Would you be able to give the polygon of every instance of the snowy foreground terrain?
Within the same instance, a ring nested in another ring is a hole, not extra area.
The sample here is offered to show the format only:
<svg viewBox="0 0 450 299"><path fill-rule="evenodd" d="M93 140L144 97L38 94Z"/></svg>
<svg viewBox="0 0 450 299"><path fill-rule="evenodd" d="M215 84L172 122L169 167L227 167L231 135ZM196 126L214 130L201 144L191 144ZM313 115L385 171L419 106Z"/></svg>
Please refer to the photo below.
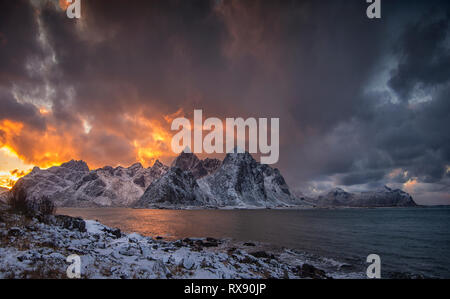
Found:
<svg viewBox="0 0 450 299"><path fill-rule="evenodd" d="M9 212L7 205L0 205L0 278L67 278L66 270L70 264L66 260L68 256L75 254L81 257L81 278L233 278L313 278L318 279L347 277L356 275L341 273L341 266L330 262L327 272L321 270L302 253L280 248L276 249L263 244L244 243L227 240L217 240L212 238L198 239L187 239L169 242L159 238L145 237L134 233L126 235L115 229L109 228L95 221L87 221L62 215L40 217L31 219Z"/></svg>

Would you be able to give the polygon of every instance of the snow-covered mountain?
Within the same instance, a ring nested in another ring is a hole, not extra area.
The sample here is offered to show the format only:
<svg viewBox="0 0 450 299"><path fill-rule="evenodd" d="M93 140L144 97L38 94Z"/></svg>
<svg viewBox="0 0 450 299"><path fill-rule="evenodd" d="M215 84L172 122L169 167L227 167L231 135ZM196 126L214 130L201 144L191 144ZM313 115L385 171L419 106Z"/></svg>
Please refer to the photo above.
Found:
<svg viewBox="0 0 450 299"><path fill-rule="evenodd" d="M197 206L207 207L269 208L299 206L340 207L367 207L412 206L416 205L410 195L400 190L393 190L387 187L373 192L350 193L338 188L315 199L307 198L292 193L278 169L257 162L248 152L227 154L222 162L216 159L199 160L194 154L182 152L175 160L170 168L157 160L152 167L144 168L139 162L127 168L119 166L115 168L108 166L90 171L85 161L72 161L44 170L35 167L32 172L18 180L10 193L25 191L29 200L37 200L45 196L51 199L57 206L74 207L129 207L148 208L152 207L181 208Z"/></svg>
<svg viewBox="0 0 450 299"><path fill-rule="evenodd" d="M399 189L392 189L386 186L383 189L372 191L352 193L347 192L340 188L336 188L323 195L318 197L316 201L317 206L324 207L400 207L417 206L417 205L409 194Z"/></svg>
<svg viewBox="0 0 450 299"><path fill-rule="evenodd" d="M210 159L208 158L204 160L200 160L195 154L186 152L182 152L173 162L171 166L179 168L184 171L190 171L196 179L201 178L210 174L216 171L221 165L221 161L217 159Z"/></svg>
<svg viewBox="0 0 450 299"><path fill-rule="evenodd" d="M194 176L190 171L184 171L180 168L176 167L172 167L169 171L165 173L162 177L152 182L143 195L138 201L133 204L133 207L141 208L160 207L175 207L180 208L194 206L202 206L204 203L204 197Z"/></svg>
<svg viewBox="0 0 450 299"><path fill-rule="evenodd" d="M52 167L46 170L42 170L38 168L34 168L30 174L20 179L13 188L13 192L17 192L24 189L30 199L40 198L44 195L52 199L57 206L76 207L89 207L93 206L122 207L130 205L140 198L151 182L167 172L168 168L157 160L151 168L145 168L139 163L134 164L130 167L126 168L120 166L115 168L108 166L98 169L90 171L86 163L82 161L71 161L60 166Z"/></svg>
<svg viewBox="0 0 450 299"><path fill-rule="evenodd" d="M142 196L146 188L156 179L165 173L169 168L158 161L150 168L145 168L139 163L134 164L130 167L126 168L120 166L115 168L108 166L90 172L69 188L61 191L54 195L53 198L58 205L63 206L96 206L119 207L126 207L132 204Z"/></svg>
<svg viewBox="0 0 450 299"><path fill-rule="evenodd" d="M277 169L259 163L248 153L233 153L227 154L223 162L216 159L209 159L201 160L195 155L184 151L174 160L170 169L157 160L151 168L144 168L139 162L127 168L119 166L115 168L108 166L94 170L90 170L84 161L72 161L44 170L35 167L32 172L19 180L13 188L13 192L24 190L31 200L47 196L58 206L73 207L126 207L130 206L142 208L151 207L174 207L179 208L195 206L212 207L283 207L303 204L301 200L291 194L283 177Z"/></svg>
<svg viewBox="0 0 450 299"><path fill-rule="evenodd" d="M240 153L228 153L219 169L212 174L198 180L198 183L203 192L208 205L222 206L247 207L282 207L302 203L290 193L289 188L279 171L269 166L258 163L254 159L248 152Z"/></svg>
<svg viewBox="0 0 450 299"><path fill-rule="evenodd" d="M86 163L82 161L72 161L65 163L60 166L56 166L43 170L35 166L30 173L18 180L10 192L14 194L22 190L25 190L28 198L32 200L41 198L43 196L51 197L59 191L62 191L70 187L89 173L89 169Z"/></svg>
<svg viewBox="0 0 450 299"><path fill-rule="evenodd" d="M197 206L220 207L277 207L293 205L302 203L291 195L288 186L278 170L256 162L249 153L233 153L227 154L223 162L215 159L200 160L195 154L182 152L174 161L170 170L159 179L154 181L147 189L144 194L133 206L141 208L160 206L169 207Z"/></svg>

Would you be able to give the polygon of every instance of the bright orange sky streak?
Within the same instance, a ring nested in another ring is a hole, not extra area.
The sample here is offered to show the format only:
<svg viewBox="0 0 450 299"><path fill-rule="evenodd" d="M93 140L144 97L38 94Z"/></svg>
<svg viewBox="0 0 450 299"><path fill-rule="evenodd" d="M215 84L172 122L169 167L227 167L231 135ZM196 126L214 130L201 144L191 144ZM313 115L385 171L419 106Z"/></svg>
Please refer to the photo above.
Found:
<svg viewBox="0 0 450 299"><path fill-rule="evenodd" d="M127 130L112 126L108 127L99 125L97 129L94 124L91 132L87 132L82 128L68 128L64 132L51 124L52 111L46 110L44 116L49 119L45 132L38 132L28 128L25 124L6 120L0 122L0 187L11 188L18 179L30 172L33 167L37 166L44 169L53 166L59 165L72 159L80 159L86 161L91 169L102 167L106 165L115 166L128 166L136 162L140 162L146 167L152 166L154 162L158 159L167 164L172 160L174 155L170 149L170 144L172 133L170 129L170 123L173 118L182 114L181 110L173 114L165 116L158 120L154 119L148 119L139 113L123 115L123 121ZM88 143L96 138L98 132L105 133L122 138L129 146L131 150L128 157L120 157L112 159L104 159L104 155L86 154L86 145L81 146L80 142Z"/></svg>

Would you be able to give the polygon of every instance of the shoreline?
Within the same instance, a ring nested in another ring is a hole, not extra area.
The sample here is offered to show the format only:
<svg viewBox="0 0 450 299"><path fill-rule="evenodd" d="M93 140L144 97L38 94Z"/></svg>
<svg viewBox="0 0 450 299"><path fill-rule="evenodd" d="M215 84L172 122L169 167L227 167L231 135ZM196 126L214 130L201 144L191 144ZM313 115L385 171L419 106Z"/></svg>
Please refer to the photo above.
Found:
<svg viewBox="0 0 450 299"><path fill-rule="evenodd" d="M193 210L208 211L213 210L234 211L239 210L250 211L273 210L277 211L284 210L329 210L362 209L396 209L419 208L431 208L450 207L450 205L418 205L416 206L397 206L363 207L339 206L320 207L304 206L280 207L236 207L232 206L228 207L204 207L206 206L199 207L195 206L175 207L144 207L146 208L139 207L117 206L84 206L80 207L72 206L57 206L56 210L61 209L120 209L143 210L171 210L175 211L186 210L192 211Z"/></svg>
<svg viewBox="0 0 450 299"><path fill-rule="evenodd" d="M69 264L65 261L69 255L76 254L81 257L82 265L81 278L164 278L195 279L208 278L249 279L253 278L262 279L291 279L310 278L314 279L345 278L349 273L329 273L313 264L302 253L286 248L277 248L268 244L252 242L240 242L228 239L202 238L189 238L173 241L167 241L158 237L152 238L135 233L125 234L118 229L108 227L96 221L60 215L48 216L41 219L37 217L29 219L21 215L11 213L2 208L0 216L0 238L2 245L0 249L0 278L67 278L66 271Z"/></svg>

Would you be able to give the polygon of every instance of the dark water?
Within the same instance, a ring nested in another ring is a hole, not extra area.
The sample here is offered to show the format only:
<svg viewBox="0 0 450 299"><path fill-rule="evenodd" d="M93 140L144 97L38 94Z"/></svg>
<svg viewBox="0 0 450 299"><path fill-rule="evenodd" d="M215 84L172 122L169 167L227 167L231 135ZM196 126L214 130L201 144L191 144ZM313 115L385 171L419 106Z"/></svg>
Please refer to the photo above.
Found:
<svg viewBox="0 0 450 299"><path fill-rule="evenodd" d="M169 239L178 239L186 237L202 237L231 238L244 241L260 241L300 250L315 256L322 256L363 269L368 254L377 254L381 257L382 273L386 276L396 272L418 274L435 278L450 278L450 207L428 207L424 208L344 209L329 210L325 209L297 210L143 210L110 208L90 209L60 208L57 213L81 217L85 219L95 219L109 226L118 227L127 232L136 232L151 236L164 236Z"/></svg>

